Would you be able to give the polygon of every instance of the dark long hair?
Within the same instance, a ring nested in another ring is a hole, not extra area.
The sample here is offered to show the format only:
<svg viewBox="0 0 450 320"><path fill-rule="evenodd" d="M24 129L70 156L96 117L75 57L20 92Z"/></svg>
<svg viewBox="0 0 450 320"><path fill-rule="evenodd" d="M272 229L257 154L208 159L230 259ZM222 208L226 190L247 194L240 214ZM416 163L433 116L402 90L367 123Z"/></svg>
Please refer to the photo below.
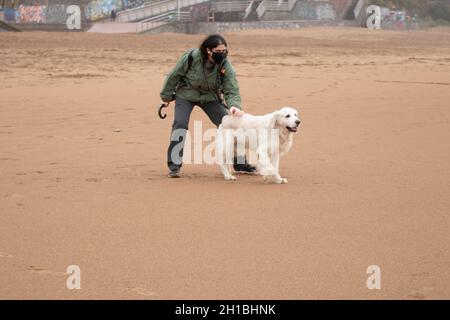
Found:
<svg viewBox="0 0 450 320"><path fill-rule="evenodd" d="M200 45L199 49L201 53L204 62L207 61L208 57L207 49L211 50L216 47L222 44L226 46L227 48L227 43L226 41L221 35L217 34L212 34L205 38Z"/></svg>

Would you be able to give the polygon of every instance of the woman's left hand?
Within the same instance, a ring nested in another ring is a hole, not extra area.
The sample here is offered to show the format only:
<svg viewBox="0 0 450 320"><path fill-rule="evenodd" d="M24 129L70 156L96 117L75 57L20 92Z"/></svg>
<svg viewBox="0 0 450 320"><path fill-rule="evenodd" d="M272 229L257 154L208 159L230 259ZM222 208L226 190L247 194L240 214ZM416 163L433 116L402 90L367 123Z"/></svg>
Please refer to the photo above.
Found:
<svg viewBox="0 0 450 320"><path fill-rule="evenodd" d="M229 110L231 114L231 115L239 117L243 116L245 113L245 112L241 110L236 107L232 106Z"/></svg>

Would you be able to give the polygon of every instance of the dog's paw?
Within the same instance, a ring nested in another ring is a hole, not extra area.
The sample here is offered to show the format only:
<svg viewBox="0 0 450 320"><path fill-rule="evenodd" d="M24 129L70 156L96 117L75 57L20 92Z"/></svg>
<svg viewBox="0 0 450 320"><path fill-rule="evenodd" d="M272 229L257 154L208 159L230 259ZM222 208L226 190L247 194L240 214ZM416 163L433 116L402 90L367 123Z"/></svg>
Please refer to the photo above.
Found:
<svg viewBox="0 0 450 320"><path fill-rule="evenodd" d="M275 177L272 181L274 182L272 183L279 184L285 184L287 183L287 179L279 177Z"/></svg>
<svg viewBox="0 0 450 320"><path fill-rule="evenodd" d="M232 175L231 175L227 177L225 177L225 180L230 181L234 181L238 179L234 176Z"/></svg>
<svg viewBox="0 0 450 320"><path fill-rule="evenodd" d="M285 178L283 178L277 175L268 175L263 177L265 183L282 184L287 184L287 179Z"/></svg>

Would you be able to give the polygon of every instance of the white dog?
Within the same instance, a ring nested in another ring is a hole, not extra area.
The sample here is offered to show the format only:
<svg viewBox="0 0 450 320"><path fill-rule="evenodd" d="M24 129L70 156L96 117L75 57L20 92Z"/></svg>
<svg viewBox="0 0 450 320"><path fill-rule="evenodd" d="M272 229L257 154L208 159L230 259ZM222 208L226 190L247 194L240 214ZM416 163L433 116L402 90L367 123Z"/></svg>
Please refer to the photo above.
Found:
<svg viewBox="0 0 450 320"><path fill-rule="evenodd" d="M259 172L264 178L265 182L279 183L277 184L287 183L287 179L280 176L279 171L279 158L290 150L293 140L293 133L297 132L300 121L298 113L294 108L286 107L280 110L261 116L256 116L248 114L239 117L228 115L224 117L221 124L218 129L216 139L216 153L223 175L226 180L236 180L236 177L231 174L231 164L234 153L235 137L238 139L238 146L245 144L245 139L249 138L249 149L256 152Z"/></svg>

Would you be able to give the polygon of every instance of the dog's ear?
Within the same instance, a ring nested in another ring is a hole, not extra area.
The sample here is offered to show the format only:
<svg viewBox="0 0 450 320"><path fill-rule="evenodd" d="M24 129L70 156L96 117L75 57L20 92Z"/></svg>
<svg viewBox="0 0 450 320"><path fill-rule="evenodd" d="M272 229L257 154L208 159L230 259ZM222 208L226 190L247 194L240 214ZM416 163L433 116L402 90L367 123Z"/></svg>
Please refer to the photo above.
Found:
<svg viewBox="0 0 450 320"><path fill-rule="evenodd" d="M272 113L272 115L270 123L270 128L274 128L275 127L277 122L281 115L281 112L280 111L276 111Z"/></svg>

